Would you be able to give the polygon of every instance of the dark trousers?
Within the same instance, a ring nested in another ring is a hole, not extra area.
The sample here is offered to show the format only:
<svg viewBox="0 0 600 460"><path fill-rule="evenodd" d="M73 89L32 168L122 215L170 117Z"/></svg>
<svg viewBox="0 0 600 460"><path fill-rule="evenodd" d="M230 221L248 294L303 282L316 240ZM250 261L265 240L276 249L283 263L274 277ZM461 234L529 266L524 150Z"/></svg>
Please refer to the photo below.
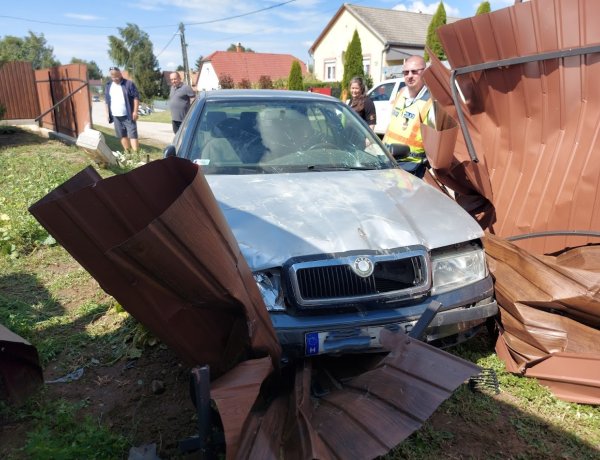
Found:
<svg viewBox="0 0 600 460"><path fill-rule="evenodd" d="M398 161L399 166L406 171L414 175L419 178L423 178L427 167L427 163L425 162L418 163L414 162L406 162Z"/></svg>
<svg viewBox="0 0 600 460"><path fill-rule="evenodd" d="M182 121L176 121L172 120L172 127L174 134L176 134L180 127L182 123Z"/></svg>

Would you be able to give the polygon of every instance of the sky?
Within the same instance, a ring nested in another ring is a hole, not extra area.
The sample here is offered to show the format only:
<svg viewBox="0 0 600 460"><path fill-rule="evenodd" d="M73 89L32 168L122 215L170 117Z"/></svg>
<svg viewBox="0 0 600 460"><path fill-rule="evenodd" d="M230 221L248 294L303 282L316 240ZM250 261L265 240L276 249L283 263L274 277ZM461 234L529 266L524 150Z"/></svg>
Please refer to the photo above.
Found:
<svg viewBox="0 0 600 460"><path fill-rule="evenodd" d="M119 36L119 28L124 28L129 23L135 24L148 33L161 70L173 70L183 63L180 37L178 28L180 23L184 23L189 66L193 68L197 59L219 50L225 50L234 42L258 52L291 54L305 62L311 61L308 50L343 2L327 0L105 0L97 2L52 0L33 1L23 0L10 2L10 8L4 8L0 15L0 38L9 35L25 38L30 30L38 35L43 33L48 45L52 47L56 58L63 64L69 63L72 57L96 62L104 75L113 63L108 54L108 35ZM434 14L440 0L347 1L355 5ZM467 17L474 15L480 0L448 0L443 2L448 17ZM490 0L491 8L495 10L514 4L514 0Z"/></svg>

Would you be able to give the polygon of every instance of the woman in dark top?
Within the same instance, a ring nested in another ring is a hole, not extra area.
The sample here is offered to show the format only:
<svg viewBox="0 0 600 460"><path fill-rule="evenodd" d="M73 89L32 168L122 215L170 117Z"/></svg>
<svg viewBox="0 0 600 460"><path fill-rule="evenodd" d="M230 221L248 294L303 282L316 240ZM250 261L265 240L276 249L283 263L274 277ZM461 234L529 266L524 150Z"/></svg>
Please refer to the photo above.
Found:
<svg viewBox="0 0 600 460"><path fill-rule="evenodd" d="M367 123L372 130L375 128L376 122L376 110L373 101L365 94L366 90L362 77L355 77L350 80L350 87L349 87L351 98L348 103Z"/></svg>

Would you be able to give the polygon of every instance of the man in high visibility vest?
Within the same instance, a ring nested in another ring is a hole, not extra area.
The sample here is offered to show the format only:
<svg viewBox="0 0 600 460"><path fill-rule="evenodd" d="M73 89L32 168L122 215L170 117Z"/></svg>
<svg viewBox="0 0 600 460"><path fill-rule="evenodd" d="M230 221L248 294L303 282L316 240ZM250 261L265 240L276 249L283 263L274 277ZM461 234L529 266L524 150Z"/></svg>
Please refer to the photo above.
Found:
<svg viewBox="0 0 600 460"><path fill-rule="evenodd" d="M390 122L383 140L384 144L391 150L391 144L401 144L406 146L406 156L397 159L402 168L414 174L419 177L423 177L426 168L425 163L426 159L420 124L427 123L434 125L434 121L431 97L422 76L426 66L425 60L420 56L411 56L405 62L403 68L403 75L406 86L400 90L393 103Z"/></svg>

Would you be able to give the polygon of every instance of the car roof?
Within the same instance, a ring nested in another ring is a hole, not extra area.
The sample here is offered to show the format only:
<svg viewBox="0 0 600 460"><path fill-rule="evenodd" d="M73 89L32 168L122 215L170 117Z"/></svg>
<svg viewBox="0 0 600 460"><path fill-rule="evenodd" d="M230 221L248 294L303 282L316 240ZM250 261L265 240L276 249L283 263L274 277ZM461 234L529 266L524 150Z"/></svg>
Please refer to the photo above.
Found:
<svg viewBox="0 0 600 460"><path fill-rule="evenodd" d="M339 99L318 93L300 91L278 90L252 90L242 89L238 90L227 89L221 90L204 91L200 92L199 96L211 101L235 99L239 100L248 99L255 99L259 98L283 100L293 100L333 101L339 101Z"/></svg>

